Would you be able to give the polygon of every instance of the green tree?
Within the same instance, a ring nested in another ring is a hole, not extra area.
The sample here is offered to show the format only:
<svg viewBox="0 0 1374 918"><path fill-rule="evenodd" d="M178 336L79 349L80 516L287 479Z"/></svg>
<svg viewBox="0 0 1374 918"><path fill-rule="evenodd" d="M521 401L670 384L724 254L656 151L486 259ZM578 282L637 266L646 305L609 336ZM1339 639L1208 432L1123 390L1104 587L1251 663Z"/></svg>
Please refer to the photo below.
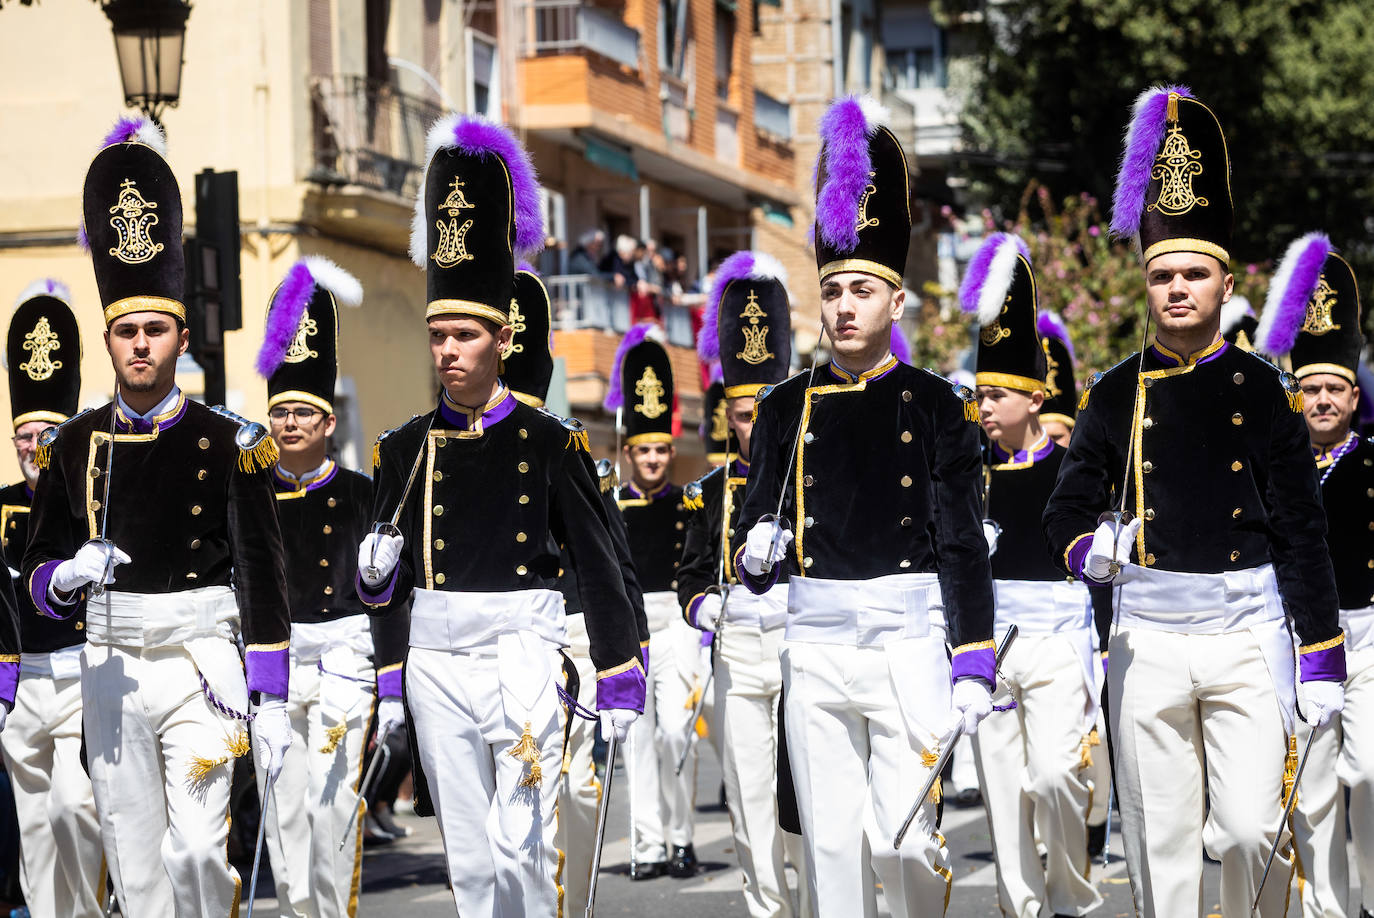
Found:
<svg viewBox="0 0 1374 918"><path fill-rule="evenodd" d="M1374 89L1374 22L1367 0L1159 0L1146 6L1130 0L1008 0L994 4L970 0L936 0L937 14L960 34L975 49L964 94L964 171L971 178L973 194L1000 216L1019 214L1021 194L1030 180L1042 181L1055 201L1082 191L1109 202L1130 105L1141 90L1154 83L1185 83L1216 112L1228 136L1236 214L1233 270L1277 259L1290 239L1312 229L1324 229L1353 262L1366 292L1374 290L1374 223L1374 120L1367 115Z"/></svg>

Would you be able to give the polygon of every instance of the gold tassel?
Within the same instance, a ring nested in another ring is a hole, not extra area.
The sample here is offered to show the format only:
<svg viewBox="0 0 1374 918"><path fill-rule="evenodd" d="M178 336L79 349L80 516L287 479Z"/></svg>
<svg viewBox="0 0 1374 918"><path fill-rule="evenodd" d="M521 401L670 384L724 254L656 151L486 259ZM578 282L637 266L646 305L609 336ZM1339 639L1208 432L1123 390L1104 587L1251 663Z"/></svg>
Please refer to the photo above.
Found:
<svg viewBox="0 0 1374 918"><path fill-rule="evenodd" d="M589 436L585 430L574 431L569 429L569 438L565 448L570 449L581 449L582 451L590 453Z"/></svg>
<svg viewBox="0 0 1374 918"><path fill-rule="evenodd" d="M542 786L542 772L539 764L535 764L531 766L528 774L519 782L518 786L522 788L538 788Z"/></svg>
<svg viewBox="0 0 1374 918"><path fill-rule="evenodd" d="M539 750L531 732L531 722L526 720L523 733L517 744L508 751L508 755L530 765L529 773L519 783L518 787L535 788L540 787L542 783L542 770L539 764Z"/></svg>
<svg viewBox="0 0 1374 918"><path fill-rule="evenodd" d="M340 743L346 735L347 731L347 723L339 723L326 729L326 740L325 745L320 748L319 752L326 755L335 753Z"/></svg>
<svg viewBox="0 0 1374 918"><path fill-rule="evenodd" d="M216 758L209 758L201 756L193 757L187 772L188 783L195 784L205 781L214 769L227 764L235 758L245 755L250 751L250 744L248 735L246 731L240 730L234 736L226 738L225 743L227 754Z"/></svg>
<svg viewBox="0 0 1374 918"><path fill-rule="evenodd" d="M1296 735L1291 735L1289 739L1288 750L1285 761L1283 780L1283 788L1280 803L1286 807L1291 795L1296 794L1296 777L1299 761Z"/></svg>
<svg viewBox="0 0 1374 918"><path fill-rule="evenodd" d="M1304 398L1304 394L1301 389L1294 391L1289 391L1286 393L1290 409L1297 414L1303 414L1305 405Z"/></svg>
<svg viewBox="0 0 1374 918"><path fill-rule="evenodd" d="M704 739L708 738L709 732L709 727L704 716L699 716L694 726L697 735L699 739Z"/></svg>
<svg viewBox="0 0 1374 918"><path fill-rule="evenodd" d="M372 466L374 470L380 469L380 446L381 440L379 437L374 443L372 450Z"/></svg>
<svg viewBox="0 0 1374 918"><path fill-rule="evenodd" d="M936 764L939 758L938 753L930 750L923 750L921 754L923 766L928 769L933 768ZM930 799L932 803L938 805L942 800L943 795L941 778L937 778L934 783L930 795Z"/></svg>
<svg viewBox="0 0 1374 918"><path fill-rule="evenodd" d="M242 757L250 752L251 748L248 733L244 730L240 730L231 738L226 740L226 747L230 755L234 758Z"/></svg>
<svg viewBox="0 0 1374 918"><path fill-rule="evenodd" d="M34 461L36 466L41 470L48 470L51 460L51 443L37 447L35 454Z"/></svg>
<svg viewBox="0 0 1374 918"><path fill-rule="evenodd" d="M980 419L980 413L977 402L970 398L964 399L963 411L965 420L974 423L979 423Z"/></svg>
<svg viewBox="0 0 1374 918"><path fill-rule="evenodd" d="M1080 750L1079 769L1092 768L1094 763L1090 747L1100 746L1100 739L1096 726L1088 734L1084 735L1080 743Z"/></svg>
<svg viewBox="0 0 1374 918"><path fill-rule="evenodd" d="M248 474L269 469L278 462L279 454L275 442L269 437L264 437L262 441L250 450L240 450L238 461L238 466L241 472Z"/></svg>
<svg viewBox="0 0 1374 918"><path fill-rule="evenodd" d="M692 691L683 706L684 710L694 710L702 696L702 688L699 680L694 682Z"/></svg>

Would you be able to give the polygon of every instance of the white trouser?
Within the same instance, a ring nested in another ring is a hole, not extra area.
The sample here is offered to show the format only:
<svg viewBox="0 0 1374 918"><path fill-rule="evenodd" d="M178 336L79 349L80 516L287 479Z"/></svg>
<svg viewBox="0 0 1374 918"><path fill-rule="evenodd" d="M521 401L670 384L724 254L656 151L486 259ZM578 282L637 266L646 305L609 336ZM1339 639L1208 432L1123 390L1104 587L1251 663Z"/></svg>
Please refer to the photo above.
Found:
<svg viewBox="0 0 1374 918"><path fill-rule="evenodd" d="M727 803L730 812L735 848L743 875L745 903L751 918L791 918L793 914L784 873L784 855L791 859L802 877L806 876L800 838L784 832L779 826L776 790L777 774L778 704L781 691L781 666L779 658L783 637L781 622L765 630L761 623L777 616L750 614L762 609L786 616L787 583L780 583L759 597L740 587L732 589L727 607L728 619L717 636L717 667L714 690Z"/></svg>
<svg viewBox="0 0 1374 918"><path fill-rule="evenodd" d="M7 719L0 740L13 789L21 839L21 886L32 918L98 918L102 914L104 879L98 819L90 780L80 761L81 721L80 644L52 654L23 654L14 707ZM58 660L55 672L51 659Z"/></svg>
<svg viewBox="0 0 1374 918"><path fill-rule="evenodd" d="M555 838L565 710L557 695L555 681L561 678L559 647L567 645L561 595L544 589L498 593L447 593L416 589L412 609L406 688L417 740L443 842L457 911L464 918L517 918L558 914L562 859Z"/></svg>
<svg viewBox="0 0 1374 918"><path fill-rule="evenodd" d="M184 918L229 915L240 895L240 877L227 861L228 812L233 757L248 745L244 723L227 715L208 700L200 684L203 676L221 703L242 714L247 710L247 693L239 651L233 640L238 614L232 591L225 586L165 594L109 593L87 604L87 643L81 659L83 718L89 768L107 865L123 910L130 915L174 915Z"/></svg>
<svg viewBox="0 0 1374 918"><path fill-rule="evenodd" d="M1363 638L1365 619L1374 618L1374 607L1362 610L1341 610L1347 638L1347 678L1344 710L1317 734L1301 783L1292 822L1297 850L1297 871L1300 879L1303 913L1306 918L1338 918L1359 913L1360 909L1374 910L1374 732L1374 644ZM1349 822L1355 851L1357 890L1352 892L1345 839L1347 809L1342 784L1350 790ZM1305 747L1311 730L1300 722L1296 732L1299 752ZM1356 615L1363 621L1352 624L1346 617Z"/></svg>
<svg viewBox="0 0 1374 918"><path fill-rule="evenodd" d="M593 753L598 724L571 714L570 729L559 781L557 846L564 854L563 886L564 915L581 916L586 908L596 828L596 815L602 787L596 776ZM596 669L590 658L589 640L583 614L566 617L569 643L567 653L577 670L581 684L579 701L587 708L595 710Z"/></svg>
<svg viewBox="0 0 1374 918"><path fill-rule="evenodd" d="M343 918L356 909L362 850L362 811L357 798L367 729L372 713L376 676L370 659L372 643L366 614L320 623L293 623L290 681L287 709L294 735L270 797L266 797L266 839L282 915L300 918ZM266 770L257 768L259 799L265 798ZM347 834L352 844L338 847Z"/></svg>
<svg viewBox="0 0 1374 918"><path fill-rule="evenodd" d="M899 852L891 842L929 768L922 753L937 754L940 741L952 725L950 673L942 629L931 624L941 614L939 588L934 575L910 574L859 581L828 581L797 577L790 582L789 617L781 659L786 708L788 748L807 854L812 899L817 915L876 915L871 876L876 870L890 914L902 918L943 915L952 880L948 853L937 831L933 801L925 800Z"/></svg>
<svg viewBox="0 0 1374 918"><path fill-rule="evenodd" d="M1015 698L1015 710L993 714L981 724L973 743L996 861L1001 912L1017 918L1036 918L1042 913L1082 915L1102 901L1087 878L1086 819L1092 793L1087 781L1083 751L1087 736L1083 722L1086 694L1080 657L1070 635L1022 633L1000 667L1001 680L993 701L1000 706ZM1043 867L1036 845L1037 834L1047 851Z"/></svg>
<svg viewBox="0 0 1374 918"><path fill-rule="evenodd" d="M627 760L631 790L634 856L635 863L648 864L666 861L669 847L685 847L693 842L696 747L691 750L680 776L674 771L689 741L690 720L694 704L694 691L702 686L705 676L699 631L687 625L678 608L676 595L669 592L650 592L644 598L650 633L645 709L630 729Z"/></svg>
<svg viewBox="0 0 1374 918"><path fill-rule="evenodd" d="M1088 827L1104 826L1111 802L1111 763L1107 738L1106 714L1099 703L1094 724L1096 747L1088 749L1093 762L1085 771L1085 777L1092 791L1087 819ZM1106 649L1099 646L1100 642L1095 624L1092 625L1094 688L1095 697L1100 700L1106 676L1101 664L1101 652Z"/></svg>
<svg viewBox="0 0 1374 918"><path fill-rule="evenodd" d="M1275 672L1273 635L1289 641L1271 568L1225 575L1183 574L1145 570L1129 564L1110 650L1109 685L1122 830L1137 915L1147 918L1172 918L1203 913L1202 891L1203 849L1221 863L1221 914L1248 916L1281 811L1289 718L1293 717L1292 673ZM1281 848L1257 911L1261 918L1284 916L1293 863Z"/></svg>

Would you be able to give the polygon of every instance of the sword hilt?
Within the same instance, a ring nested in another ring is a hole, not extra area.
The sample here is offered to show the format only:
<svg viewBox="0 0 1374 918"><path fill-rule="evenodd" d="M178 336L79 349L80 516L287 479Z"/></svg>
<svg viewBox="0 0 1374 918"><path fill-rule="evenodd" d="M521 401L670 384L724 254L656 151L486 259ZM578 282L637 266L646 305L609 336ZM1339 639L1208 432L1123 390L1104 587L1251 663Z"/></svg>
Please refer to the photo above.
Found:
<svg viewBox="0 0 1374 918"><path fill-rule="evenodd" d="M372 527L371 533L380 537L373 541L369 562L364 571L365 580L376 582L381 576L381 572L376 565L376 556L377 544L382 536L397 538L403 537L394 520L390 522L375 522Z"/></svg>

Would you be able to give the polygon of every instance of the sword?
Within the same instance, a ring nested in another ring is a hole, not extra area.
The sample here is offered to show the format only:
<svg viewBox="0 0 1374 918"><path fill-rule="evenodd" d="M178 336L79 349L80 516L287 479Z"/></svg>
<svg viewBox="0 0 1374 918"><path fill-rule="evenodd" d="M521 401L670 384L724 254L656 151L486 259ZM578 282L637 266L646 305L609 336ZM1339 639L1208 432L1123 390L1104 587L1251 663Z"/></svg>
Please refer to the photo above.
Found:
<svg viewBox="0 0 1374 918"><path fill-rule="evenodd" d="M1112 811L1114 800L1115 784L1109 779L1109 792L1108 809L1105 826L1105 832L1101 864L1104 869L1109 865L1110 859L1110 844L1112 821Z"/></svg>
<svg viewBox="0 0 1374 918"><path fill-rule="evenodd" d="M635 783L634 776L631 772L633 767L635 744L634 732L627 735L628 749L626 768L628 781L630 780L628 797L629 801L629 828L628 837L630 848L630 870L632 878L637 868L637 836L635 818ZM608 755L605 773L608 782L613 763ZM603 799L607 788L603 785Z"/></svg>
<svg viewBox="0 0 1374 918"><path fill-rule="evenodd" d="M1122 526L1130 523L1134 517L1127 509L1127 503L1130 475L1132 464L1132 455L1135 449L1135 437L1133 433L1128 443L1123 472L1123 480L1120 496L1120 507L1115 510L1104 511L1098 518L1099 525L1105 522L1113 522L1113 552L1109 572L1113 579L1122 569L1116 559L1116 550ZM1151 315L1147 305L1145 316L1137 372L1137 381L1143 373L1143 367L1150 326ZM1140 402L1143 397L1143 388L1137 384L1132 417L1139 413Z"/></svg>
<svg viewBox="0 0 1374 918"><path fill-rule="evenodd" d="M894 849L900 849L903 840L921 807L930 794L941 773L948 762L958 739L964 735L964 724L961 716L955 724L949 737L945 742L919 793L894 838L893 843ZM1019 628L1014 624L1009 626L1001 644L995 654L995 671L1000 668L1010 647L1019 633Z"/></svg>
<svg viewBox="0 0 1374 918"><path fill-rule="evenodd" d="M377 770L378 764L383 761L389 763L391 752L386 742L390 734L390 728L379 733L376 743L377 749L359 787L358 799L353 808L353 813L338 847L339 852L343 850L350 837L355 825L359 820L359 808L364 805L366 796L370 790Z"/></svg>
<svg viewBox="0 0 1374 918"><path fill-rule="evenodd" d="M428 450L428 437L440 409L436 409L432 415L424 437L394 512L388 522L374 522L371 531L374 535L397 538L403 536L397 524L417 476L419 468ZM364 579L375 582L380 579L381 573L376 566L376 551L378 539L373 542L369 563L364 570Z"/></svg>
<svg viewBox="0 0 1374 918"><path fill-rule="evenodd" d="M613 730L607 741L606 765L601 797L598 803L597 822L588 893L588 899L583 918L593 918L595 898L598 884L600 865L609 809L609 801L613 771L619 742Z"/></svg>
<svg viewBox="0 0 1374 918"><path fill-rule="evenodd" d="M676 765L675 776L681 775L694 744L695 736L695 725L702 714L714 674L714 666L708 666L708 671L701 689L700 695L693 707L693 712L686 729L687 735L686 743ZM728 605L730 589L726 585L723 598L721 616L718 622L716 634L718 639L723 630L725 609Z"/></svg>
<svg viewBox="0 0 1374 918"><path fill-rule="evenodd" d="M782 477L782 485L774 513L760 518L760 522L773 522L773 531L768 556L770 560L775 552L783 530L782 510L788 488L787 483L790 478L803 435L801 419L798 420L798 426L785 471ZM813 353L812 363L808 375L807 389L812 387L821 349L820 344L825 334L823 319Z"/></svg>
<svg viewBox="0 0 1374 918"><path fill-rule="evenodd" d="M1296 806L1298 786L1307 763L1319 728L1313 727L1310 732L1304 751L1295 773L1293 784L1285 805L1282 817L1277 827L1274 841L1270 848L1256 896L1250 911L1251 916L1256 915L1261 897L1281 840L1283 830Z"/></svg>
<svg viewBox="0 0 1374 918"><path fill-rule="evenodd" d="M265 785L255 846L254 856L251 875L247 914L247 918L252 918L255 904L257 883L267 821L267 802L272 793L277 776L269 774Z"/></svg>
<svg viewBox="0 0 1374 918"><path fill-rule="evenodd" d="M114 546L107 537L112 460L115 442L115 422L117 414L118 386L116 381L115 398L111 405L109 439L104 475L103 494L101 506L101 525L99 537L95 542L103 547L106 559L101 580L92 586L90 593L91 598L100 598L105 593L106 581L112 576L114 564Z"/></svg>

